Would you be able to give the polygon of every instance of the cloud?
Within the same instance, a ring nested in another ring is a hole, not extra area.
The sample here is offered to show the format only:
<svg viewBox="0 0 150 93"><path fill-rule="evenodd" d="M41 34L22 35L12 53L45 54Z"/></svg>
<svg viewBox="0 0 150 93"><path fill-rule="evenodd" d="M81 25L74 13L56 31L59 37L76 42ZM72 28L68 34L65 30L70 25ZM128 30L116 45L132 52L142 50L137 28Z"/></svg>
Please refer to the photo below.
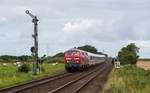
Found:
<svg viewBox="0 0 150 93"><path fill-rule="evenodd" d="M3 38L7 36L4 34L0 34L0 38Z"/></svg>
<svg viewBox="0 0 150 93"><path fill-rule="evenodd" d="M84 31L89 29L93 27L95 26L93 25L98 25L96 24L100 25L104 22L99 20L86 19L82 19L80 22L76 23L67 22L64 26L63 30L66 31Z"/></svg>
<svg viewBox="0 0 150 93"><path fill-rule="evenodd" d="M0 36L6 36L0 39L1 47L0 54L12 54L17 55L26 54L30 54L29 48L33 45L33 39L31 36L33 33L33 25L31 21L32 20L29 16L25 14L25 10L31 10L31 12L39 18L39 23L38 27L39 35L38 40L39 38L39 54L42 55L46 49L46 44L50 42L49 47L50 55L54 55L56 53L75 46L79 46L89 44L93 45L99 49L100 52L103 49L113 56L118 54L117 53L121 48L131 42L127 41L135 41L142 51L140 55L144 56L149 55L147 51L150 51L149 44L150 36L149 38L150 30L150 20L149 16L150 16L149 8L150 1L146 0L128 0L124 1L116 0L67 0L60 1L56 0L48 0L44 1L38 0L23 1L17 0L9 1L11 0L0 0L0 13L1 11L0 18ZM11 46L7 45L11 43ZM19 50L21 52L15 52Z"/></svg>
<svg viewBox="0 0 150 93"><path fill-rule="evenodd" d="M144 48L150 48L150 40L140 40L132 41L134 40L129 40L128 43L134 43L138 46Z"/></svg>
<svg viewBox="0 0 150 93"><path fill-rule="evenodd" d="M2 16L0 16L0 23L4 22L5 20L6 22L6 17Z"/></svg>
<svg viewBox="0 0 150 93"><path fill-rule="evenodd" d="M61 43L65 45L65 44L67 45L80 43L81 44L85 42L91 38L92 37L88 36L90 32L94 32L93 31L92 29L96 26L99 25L99 26L103 24L103 21L102 20L88 19L81 19L79 20L70 21L72 20L68 21L70 22L65 23L63 28L62 31L63 31L62 34L62 39L60 41ZM70 42L66 42L66 40L70 40ZM90 37L89 38L89 39L86 38Z"/></svg>

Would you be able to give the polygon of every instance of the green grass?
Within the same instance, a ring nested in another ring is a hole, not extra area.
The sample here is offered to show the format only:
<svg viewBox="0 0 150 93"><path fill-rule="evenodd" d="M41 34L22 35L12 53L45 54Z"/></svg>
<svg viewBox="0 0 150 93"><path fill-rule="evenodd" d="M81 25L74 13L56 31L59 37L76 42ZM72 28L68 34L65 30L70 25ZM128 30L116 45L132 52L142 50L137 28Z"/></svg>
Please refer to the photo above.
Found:
<svg viewBox="0 0 150 93"><path fill-rule="evenodd" d="M63 73L67 72L66 71L64 65L64 63L61 63L55 66L51 66L53 65L49 63L44 63L43 66L45 70L45 71L37 75L32 75L32 69L31 70L31 71L27 73L19 72L18 71L18 67L12 65L14 64L10 63L5 67L2 67L0 64L0 88L2 88L14 85L25 82L41 78L51 76L57 75ZM31 68L32 68L32 64L30 64Z"/></svg>
<svg viewBox="0 0 150 93"><path fill-rule="evenodd" d="M142 69L138 68L134 65L124 65L126 66L121 66L121 68L119 69L112 69L114 70L110 73L109 78L107 82L104 86L103 92L101 93L149 93L150 91L150 71L146 71Z"/></svg>

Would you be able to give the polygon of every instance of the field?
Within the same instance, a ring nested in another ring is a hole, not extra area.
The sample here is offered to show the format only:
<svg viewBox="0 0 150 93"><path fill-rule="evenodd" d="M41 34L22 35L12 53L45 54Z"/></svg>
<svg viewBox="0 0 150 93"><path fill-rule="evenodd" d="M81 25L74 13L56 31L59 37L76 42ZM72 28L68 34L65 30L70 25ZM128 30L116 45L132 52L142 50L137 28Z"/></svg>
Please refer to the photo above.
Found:
<svg viewBox="0 0 150 93"><path fill-rule="evenodd" d="M126 66L121 66L121 68L119 69L113 69L113 70L109 76L107 83L104 86L103 93L149 93L150 89L150 71L145 71L144 69L138 68L134 65L124 65Z"/></svg>
<svg viewBox="0 0 150 93"><path fill-rule="evenodd" d="M136 66L144 69L145 70L150 70L150 61L138 61L136 65Z"/></svg>
<svg viewBox="0 0 150 93"><path fill-rule="evenodd" d="M0 88L2 88L6 87L20 83L21 83L37 79L44 77L53 76L58 74L65 73L66 71L64 67L64 63L59 63L58 65L54 66L53 67L51 63L43 63L43 67L45 70L45 71L35 76L36 75L32 75L32 71L31 69L28 73L18 72L18 68L17 66L13 66L13 64L12 63L8 63L6 67L3 67L0 63ZM30 66L32 70L32 65L30 62Z"/></svg>
<svg viewBox="0 0 150 93"><path fill-rule="evenodd" d="M144 58L146 59L138 59L138 61L150 61L150 59L148 58Z"/></svg>

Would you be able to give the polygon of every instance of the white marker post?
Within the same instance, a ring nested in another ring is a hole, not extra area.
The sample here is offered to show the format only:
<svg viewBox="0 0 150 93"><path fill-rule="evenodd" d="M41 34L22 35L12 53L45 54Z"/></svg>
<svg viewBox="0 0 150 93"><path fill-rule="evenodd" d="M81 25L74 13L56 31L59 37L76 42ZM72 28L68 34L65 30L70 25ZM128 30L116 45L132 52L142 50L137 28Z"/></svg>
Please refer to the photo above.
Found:
<svg viewBox="0 0 150 93"><path fill-rule="evenodd" d="M120 63L121 62L117 61L114 63L115 67L116 68L120 68Z"/></svg>

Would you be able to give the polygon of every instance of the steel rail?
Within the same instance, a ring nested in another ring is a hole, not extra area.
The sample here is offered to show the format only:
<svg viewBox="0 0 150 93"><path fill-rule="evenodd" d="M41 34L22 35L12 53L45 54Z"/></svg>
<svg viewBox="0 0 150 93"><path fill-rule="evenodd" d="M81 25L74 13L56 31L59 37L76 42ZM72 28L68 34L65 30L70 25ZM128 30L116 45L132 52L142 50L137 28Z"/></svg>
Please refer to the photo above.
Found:
<svg viewBox="0 0 150 93"><path fill-rule="evenodd" d="M0 89L0 93L13 93L18 92L25 89L31 88L35 86L37 86L41 84L55 80L57 80L64 77L72 75L74 73L63 73L65 74L55 75L57 76L48 77L36 80L31 81L26 83L20 84L5 88ZM9 91L11 92L8 92Z"/></svg>
<svg viewBox="0 0 150 93"><path fill-rule="evenodd" d="M67 83L54 90L53 90L48 93L56 93L61 90L75 83L89 75L97 71L98 69L99 71L99 66L98 68L82 76L78 77L78 78ZM102 64L101 66L105 65L106 64ZM103 69L105 68L101 69L101 72Z"/></svg>

